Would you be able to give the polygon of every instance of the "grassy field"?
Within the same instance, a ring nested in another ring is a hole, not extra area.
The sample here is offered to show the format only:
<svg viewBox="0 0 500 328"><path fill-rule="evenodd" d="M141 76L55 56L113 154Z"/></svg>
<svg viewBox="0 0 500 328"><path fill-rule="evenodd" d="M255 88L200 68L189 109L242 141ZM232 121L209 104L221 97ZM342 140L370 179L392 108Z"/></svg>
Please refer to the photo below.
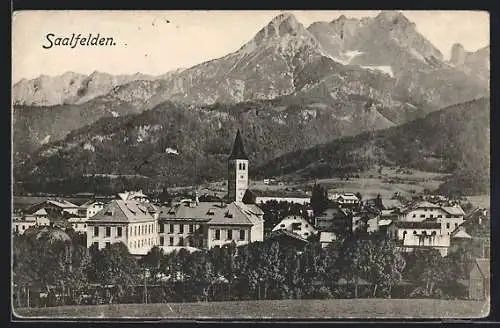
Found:
<svg viewBox="0 0 500 328"><path fill-rule="evenodd" d="M317 318L321 319L350 318L478 318L487 316L489 312L489 302L454 300L405 299L336 299L332 300L280 300L190 303L138 304L105 305L87 306L69 306L46 308L16 309L15 313L19 316L27 318L151 318L205 319L310 319Z"/></svg>

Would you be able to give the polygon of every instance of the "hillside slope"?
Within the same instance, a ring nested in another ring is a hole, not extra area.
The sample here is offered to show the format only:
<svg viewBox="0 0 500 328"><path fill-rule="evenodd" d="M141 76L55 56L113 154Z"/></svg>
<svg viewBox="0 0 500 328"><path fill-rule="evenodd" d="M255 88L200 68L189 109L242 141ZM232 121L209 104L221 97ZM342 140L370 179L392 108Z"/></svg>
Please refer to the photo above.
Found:
<svg viewBox="0 0 500 328"><path fill-rule="evenodd" d="M450 172L455 174L448 183L442 187L448 190L460 190L465 193L485 192L489 190L490 140L489 98L482 98L449 107L403 125L375 132L366 132L356 136L337 140L305 150L301 150L281 156L258 168L256 173L267 176L287 174L299 174L305 177L329 177L363 170L382 165L409 167L427 171Z"/></svg>

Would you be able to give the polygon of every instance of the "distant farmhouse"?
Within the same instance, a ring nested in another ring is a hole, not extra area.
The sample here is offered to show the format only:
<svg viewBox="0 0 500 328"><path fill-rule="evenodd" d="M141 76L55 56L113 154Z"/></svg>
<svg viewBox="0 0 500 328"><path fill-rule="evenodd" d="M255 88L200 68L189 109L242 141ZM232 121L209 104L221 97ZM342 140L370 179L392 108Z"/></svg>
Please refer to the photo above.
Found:
<svg viewBox="0 0 500 328"><path fill-rule="evenodd" d="M248 189L248 175L249 159L245 152L239 130L234 142L232 151L228 160L228 176L227 203L222 201L212 202L200 202L196 191L193 199L184 199L170 206L156 206L152 204L149 198L141 192L128 192L119 194L120 199L114 200L93 216L87 220L87 247L94 245L100 249L117 242L124 242L132 255L145 255L153 246L159 246L167 252L182 248L192 251L201 248L209 249L231 243L242 245L257 241L263 241L264 225L263 212L256 204L245 204L242 200Z"/></svg>

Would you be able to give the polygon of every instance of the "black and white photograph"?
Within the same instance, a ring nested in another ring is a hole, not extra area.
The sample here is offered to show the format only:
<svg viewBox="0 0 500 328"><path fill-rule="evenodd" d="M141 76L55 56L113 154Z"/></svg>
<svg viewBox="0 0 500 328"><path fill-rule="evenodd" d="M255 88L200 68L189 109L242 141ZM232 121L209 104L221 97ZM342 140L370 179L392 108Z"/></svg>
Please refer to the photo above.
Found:
<svg viewBox="0 0 500 328"><path fill-rule="evenodd" d="M490 314L490 14L486 11L416 10L190 11L25 10L12 12L11 154L12 180L10 307L14 320L95 320L110 319L216 320L462 319L485 318Z"/></svg>

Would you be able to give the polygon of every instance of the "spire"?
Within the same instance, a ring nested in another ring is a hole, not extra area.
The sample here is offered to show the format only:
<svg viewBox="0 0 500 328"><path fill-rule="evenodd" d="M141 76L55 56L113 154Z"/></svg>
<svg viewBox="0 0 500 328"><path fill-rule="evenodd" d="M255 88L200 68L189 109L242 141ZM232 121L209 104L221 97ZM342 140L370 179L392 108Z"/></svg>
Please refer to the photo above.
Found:
<svg viewBox="0 0 500 328"><path fill-rule="evenodd" d="M248 160L248 158L244 150L243 144L241 136L239 129L238 129L231 154L229 158L229 160L237 159L241 159Z"/></svg>

